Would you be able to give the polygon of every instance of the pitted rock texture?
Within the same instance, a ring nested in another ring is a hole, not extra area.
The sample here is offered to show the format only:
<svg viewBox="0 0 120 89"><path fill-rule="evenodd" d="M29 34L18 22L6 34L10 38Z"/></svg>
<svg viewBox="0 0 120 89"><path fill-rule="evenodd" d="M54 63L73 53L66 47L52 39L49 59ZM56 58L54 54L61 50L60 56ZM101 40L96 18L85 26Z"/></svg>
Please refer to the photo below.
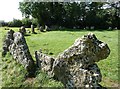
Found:
<svg viewBox="0 0 120 89"><path fill-rule="evenodd" d="M94 34L90 33L87 35L82 36L82 38L80 38L76 39L75 43L70 47L64 51L64 52L57 56L57 59L60 60L66 60L68 62L72 63L72 60L74 64L75 60L77 64L79 60L79 66L82 68L87 68L87 66L88 66L94 63L94 62L98 62L100 60L107 58L110 53L110 49L109 49L107 44L98 40Z"/></svg>
<svg viewBox="0 0 120 89"><path fill-rule="evenodd" d="M99 68L95 62L97 62L103 59L107 58L110 53L110 50L107 44L103 42L98 40L94 34L90 33L87 35L85 35L80 38L77 39L74 44L59 55L55 58L53 58L42 53L38 51L37 52L37 57L39 60L40 69L44 71L50 76L51 76L58 80L62 82L66 88L79 88L77 87L85 88L100 87L99 83L101 82L102 76ZM49 68L49 72L48 70ZM41 66L42 65L44 66Z"/></svg>
<svg viewBox="0 0 120 89"><path fill-rule="evenodd" d="M30 54L29 49L26 42L24 37L22 33L18 32L13 33L15 32L14 31L10 31L10 33L9 31L6 37L7 38L9 38L4 40L6 41L4 42L9 41L9 45L8 43L4 43L8 46L6 47L12 55L15 60L16 58L16 61L23 65L24 65L25 69L30 73L32 73L34 71L34 67L35 65L31 55Z"/></svg>
<svg viewBox="0 0 120 89"><path fill-rule="evenodd" d="M50 77L52 72L53 63L55 59L53 57L47 56L48 55L41 53L43 52L37 52L36 50L35 54L36 58L36 63L39 68L43 71L46 72Z"/></svg>
<svg viewBox="0 0 120 89"><path fill-rule="evenodd" d="M13 30L9 30L11 31L8 31L3 42L3 46L2 49L3 47L2 56L4 57L9 50L9 46L13 43L13 38L14 40L13 35L14 31Z"/></svg>

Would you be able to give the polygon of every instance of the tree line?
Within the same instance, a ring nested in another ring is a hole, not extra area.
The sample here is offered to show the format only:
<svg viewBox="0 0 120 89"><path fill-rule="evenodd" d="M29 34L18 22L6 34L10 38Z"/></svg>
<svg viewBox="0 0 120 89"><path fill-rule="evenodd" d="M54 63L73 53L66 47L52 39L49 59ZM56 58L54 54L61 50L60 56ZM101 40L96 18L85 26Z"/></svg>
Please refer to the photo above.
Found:
<svg viewBox="0 0 120 89"><path fill-rule="evenodd" d="M32 17L37 19L37 23L43 26L45 25L49 26L49 27L54 25L59 26L70 28L80 28L82 29L86 27L90 27L92 26L96 28L97 29L107 29L109 27L116 28L114 27L120 28L120 12L119 14L120 8L120 1L116 2L110 2L112 3L106 2L91 2L93 3L83 2L79 3L79 2L44 2L20 2L19 7L20 10L25 17L27 17L32 16Z"/></svg>
<svg viewBox="0 0 120 89"><path fill-rule="evenodd" d="M116 28L120 29L120 1L116 2L90 2L92 3L84 2L48 2L24 2L24 1L19 3L19 9L22 13L25 18L25 19L21 21L22 23L20 24L26 24L29 28L29 24L33 24L37 26L43 26L43 28L46 24L49 27L55 26L59 27L72 28L80 29L93 27L95 29L107 29L110 27L114 29L115 28ZM14 21L10 23L12 24L17 20L13 20ZM30 15L32 18L33 19L29 19Z"/></svg>
<svg viewBox="0 0 120 89"><path fill-rule="evenodd" d="M11 20L13 21L6 22L3 20L0 21L0 26L4 26L13 27L19 27L24 26L29 28L29 26L30 28L32 23L34 26L37 26L37 20L36 19L24 18L22 20L16 19Z"/></svg>

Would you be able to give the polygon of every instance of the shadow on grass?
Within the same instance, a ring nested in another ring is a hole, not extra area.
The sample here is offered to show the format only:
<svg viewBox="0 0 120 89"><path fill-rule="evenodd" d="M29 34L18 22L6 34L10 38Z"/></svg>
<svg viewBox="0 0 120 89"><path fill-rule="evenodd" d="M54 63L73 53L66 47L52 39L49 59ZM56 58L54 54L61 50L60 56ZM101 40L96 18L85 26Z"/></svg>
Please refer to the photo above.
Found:
<svg viewBox="0 0 120 89"><path fill-rule="evenodd" d="M108 29L66 29L68 28L64 29L52 30L50 31L72 31L76 32L83 31L115 31L115 29L110 29L112 30Z"/></svg>
<svg viewBox="0 0 120 89"><path fill-rule="evenodd" d="M32 36L30 34L26 34L23 36Z"/></svg>
<svg viewBox="0 0 120 89"><path fill-rule="evenodd" d="M32 34L37 34L37 32L33 32Z"/></svg>

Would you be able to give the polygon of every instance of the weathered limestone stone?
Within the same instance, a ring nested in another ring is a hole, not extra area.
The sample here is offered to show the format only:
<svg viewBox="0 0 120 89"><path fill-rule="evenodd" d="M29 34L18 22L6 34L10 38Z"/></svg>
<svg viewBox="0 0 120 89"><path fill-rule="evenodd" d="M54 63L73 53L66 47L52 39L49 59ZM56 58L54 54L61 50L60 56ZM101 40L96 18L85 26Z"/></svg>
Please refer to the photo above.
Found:
<svg viewBox="0 0 120 89"><path fill-rule="evenodd" d="M35 33L34 26L35 25L31 24L31 32L34 34Z"/></svg>
<svg viewBox="0 0 120 89"><path fill-rule="evenodd" d="M45 29L43 30L47 31L50 31L50 28L46 25L45 24Z"/></svg>
<svg viewBox="0 0 120 89"><path fill-rule="evenodd" d="M13 42L13 35L14 31L13 30L9 30L11 31L8 31L6 35L3 43L3 47L2 56L4 57L9 50L9 48L8 48Z"/></svg>
<svg viewBox="0 0 120 89"><path fill-rule="evenodd" d="M9 50L12 55L14 59L17 59L15 60L24 65L25 69L28 69L26 70L30 73L34 71L34 67L35 65L31 55L30 54L27 44L24 37L20 32L17 32L13 34L13 39L14 37L13 43L9 46Z"/></svg>
<svg viewBox="0 0 120 89"><path fill-rule="evenodd" d="M44 31L44 27L42 26L40 26L39 29L42 33Z"/></svg>
<svg viewBox="0 0 120 89"><path fill-rule="evenodd" d="M6 52L8 52L9 51L12 55L15 60L16 58L16 61L23 65L24 65L25 69L27 70L30 75L34 73L35 69L35 65L31 55L30 54L29 49L26 42L23 34L19 32L15 32L15 34L13 30L9 30L11 31L8 31L6 38L3 45L3 51L4 49L3 53L5 56Z"/></svg>
<svg viewBox="0 0 120 89"><path fill-rule="evenodd" d="M38 68L39 67L42 71L46 72L50 77L52 72L53 63L55 59L46 55L47 54L44 54L41 52L36 51L35 53L36 59L36 63Z"/></svg>
<svg viewBox="0 0 120 89"><path fill-rule="evenodd" d="M106 43L99 41L94 34L90 33L88 35L84 35L83 37L77 39L74 44L59 55L55 58L50 57L42 53L37 51L37 57L39 60L40 61L38 65L39 65L40 69L46 72L49 76L53 77L58 80L62 82L65 86L67 88L75 88L82 87L83 89L85 88L100 87L99 82L101 82L102 76L99 68L95 62L97 62L103 59L107 58L110 53L110 50Z"/></svg>
<svg viewBox="0 0 120 89"><path fill-rule="evenodd" d="M40 26L39 29L41 32L50 31L50 28L46 25L42 26Z"/></svg>
<svg viewBox="0 0 120 89"><path fill-rule="evenodd" d="M72 59L77 60L77 62L80 61L79 64L80 62L80 67L85 68L90 65L94 63L94 62L98 62L100 60L107 58L110 52L110 51L106 43L104 43L98 40L94 34L90 33L91 34L85 35L81 38L76 39L75 43L70 47L64 51L64 52L59 55L58 55L57 59L59 60L60 59L69 61L67 62L71 61L70 62L74 60Z"/></svg>
<svg viewBox="0 0 120 89"><path fill-rule="evenodd" d="M19 32L23 34L24 36L26 34L26 30L24 26L21 26L20 30L19 28Z"/></svg>

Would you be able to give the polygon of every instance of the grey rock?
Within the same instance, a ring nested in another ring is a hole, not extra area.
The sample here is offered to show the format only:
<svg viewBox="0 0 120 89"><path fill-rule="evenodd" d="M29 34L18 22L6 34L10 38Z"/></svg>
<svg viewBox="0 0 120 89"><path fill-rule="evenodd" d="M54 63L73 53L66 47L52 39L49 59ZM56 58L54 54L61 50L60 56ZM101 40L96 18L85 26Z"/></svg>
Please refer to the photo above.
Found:
<svg viewBox="0 0 120 89"><path fill-rule="evenodd" d="M110 53L110 49L109 49L107 44L98 40L94 34L90 33L87 35L82 36L82 38L79 38L75 40L74 44L59 55L57 57L58 61L60 59L65 60L69 62L69 61L73 61L73 62L77 61L77 64L79 60L80 66L80 67L85 68L90 65L94 63L95 62L97 62L103 59L107 58Z"/></svg>
<svg viewBox="0 0 120 89"><path fill-rule="evenodd" d="M52 71L53 63L55 59L53 57L47 56L48 55L41 53L43 52L36 51L35 53L36 63L37 67L41 69L40 70L44 71L45 72L50 76L52 77Z"/></svg>
<svg viewBox="0 0 120 89"><path fill-rule="evenodd" d="M23 34L24 36L26 34L26 30L24 26L21 26L20 30L19 28L19 32Z"/></svg>
<svg viewBox="0 0 120 89"><path fill-rule="evenodd" d="M29 51L29 49L26 42L24 37L23 34L22 34L19 32L15 32L13 35L14 41L13 39L13 43L9 46L9 50L12 55L15 60L16 58L16 62L17 60L20 64L24 65L25 69L29 72L30 72L34 71L34 67L35 65L31 55Z"/></svg>
<svg viewBox="0 0 120 89"><path fill-rule="evenodd" d="M3 43L3 54L2 52L3 56L9 51L13 57L15 59L16 59L17 62L23 65L30 75L31 74L35 71L35 65L31 55L29 51L29 49L27 45L26 41L23 34L19 32L15 32L12 30L8 31L8 32Z"/></svg>
<svg viewBox="0 0 120 89"><path fill-rule="evenodd" d="M14 32L15 31L12 30L8 31L3 42L3 46L2 49L3 47L2 55L4 58L6 54L9 50L9 46L13 43L13 38L14 40L13 36Z"/></svg>
<svg viewBox="0 0 120 89"><path fill-rule="evenodd" d="M73 45L64 51L55 58L53 58L42 53L38 51L37 50L36 55L39 61L40 61L38 64L41 70L42 70L48 74L50 76L51 76L56 79L62 82L66 88L76 88L81 87L84 89L84 88L101 87L99 84L101 82L102 76L99 68L95 62L97 62L106 58L107 58L110 53L110 50L107 44L103 42L98 40L94 34L90 33L87 35L85 35L80 38L76 39L76 40Z"/></svg>
<svg viewBox="0 0 120 89"><path fill-rule="evenodd" d="M31 32L34 33L35 33L34 26L35 25L31 24Z"/></svg>
<svg viewBox="0 0 120 89"><path fill-rule="evenodd" d="M40 26L39 29L42 33L44 31L44 27L42 26Z"/></svg>

